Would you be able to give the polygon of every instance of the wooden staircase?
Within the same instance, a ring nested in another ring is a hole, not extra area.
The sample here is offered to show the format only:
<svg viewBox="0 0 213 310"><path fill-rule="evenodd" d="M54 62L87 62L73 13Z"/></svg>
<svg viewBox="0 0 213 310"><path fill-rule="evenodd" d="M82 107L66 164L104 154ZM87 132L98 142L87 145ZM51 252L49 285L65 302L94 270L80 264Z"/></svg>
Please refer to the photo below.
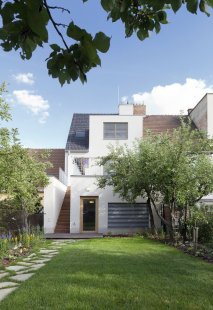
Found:
<svg viewBox="0 0 213 310"><path fill-rule="evenodd" d="M55 229L55 233L70 233L70 190L71 192L70 187L67 187L67 188L64 199L59 215Z"/></svg>

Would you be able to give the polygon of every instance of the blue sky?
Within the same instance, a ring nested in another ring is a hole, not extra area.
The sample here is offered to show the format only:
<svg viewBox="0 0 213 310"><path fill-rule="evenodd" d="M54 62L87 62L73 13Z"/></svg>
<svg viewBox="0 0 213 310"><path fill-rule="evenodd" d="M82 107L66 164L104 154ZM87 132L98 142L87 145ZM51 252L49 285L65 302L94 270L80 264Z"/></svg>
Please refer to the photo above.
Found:
<svg viewBox="0 0 213 310"><path fill-rule="evenodd" d="M184 8L175 15L169 15L170 24L163 26L159 35L152 34L150 38L142 42L137 39L135 35L131 38L125 39L124 28L120 22L116 23L107 20L107 15L100 6L99 1L90 0L84 4L79 0L72 1L60 1L60 5L71 9L73 19L79 26L84 27L93 34L99 31L103 31L112 38L110 51L106 54L100 54L102 61L102 67L93 69L88 75L88 82L83 85L79 82L61 87L58 81L48 76L45 60L49 52L49 46L37 50L30 61L24 61L20 59L19 54L14 52L6 53L0 50L0 82L7 81L9 94L8 100L12 102L13 121L8 126L18 127L22 144L27 147L64 147L73 113L78 112L116 113L118 105L118 86L120 95L119 100L146 104L148 114L175 114L194 106L199 99L207 92L213 92L213 38L211 31L213 24L213 11L211 17L207 17L203 14L194 15L187 13ZM49 39L49 44L60 42L52 28ZM65 13L57 13L57 21L69 21L69 16Z"/></svg>

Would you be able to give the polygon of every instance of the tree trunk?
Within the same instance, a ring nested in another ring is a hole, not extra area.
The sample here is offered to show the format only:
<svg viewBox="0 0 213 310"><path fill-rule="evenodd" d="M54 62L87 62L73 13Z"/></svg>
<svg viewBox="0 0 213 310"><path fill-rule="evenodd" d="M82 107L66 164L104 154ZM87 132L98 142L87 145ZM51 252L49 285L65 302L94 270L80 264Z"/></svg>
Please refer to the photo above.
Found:
<svg viewBox="0 0 213 310"><path fill-rule="evenodd" d="M149 211L150 220L151 232L154 233L155 231L155 227L153 213L151 203L151 201L149 197L147 200L147 203Z"/></svg>
<svg viewBox="0 0 213 310"><path fill-rule="evenodd" d="M153 198L150 195L150 199L155 210L160 219L161 219L162 223L166 225L166 229L168 234L169 234L170 240L173 241L174 239L174 235L172 223L171 211L169 207L168 208L168 209L170 213L169 219L168 220L160 214L158 209Z"/></svg>
<svg viewBox="0 0 213 310"><path fill-rule="evenodd" d="M188 209L187 206L185 206L184 211L184 218L183 233L183 242L185 243L187 240L187 213Z"/></svg>

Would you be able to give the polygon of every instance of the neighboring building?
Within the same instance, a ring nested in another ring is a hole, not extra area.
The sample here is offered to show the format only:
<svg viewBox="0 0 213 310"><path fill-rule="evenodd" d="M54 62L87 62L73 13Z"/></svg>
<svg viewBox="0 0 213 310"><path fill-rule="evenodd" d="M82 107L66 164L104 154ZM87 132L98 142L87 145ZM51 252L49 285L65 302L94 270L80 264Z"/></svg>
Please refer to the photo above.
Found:
<svg viewBox="0 0 213 310"><path fill-rule="evenodd" d="M132 233L139 232L143 229L149 227L149 215L145 199L138 199L133 206L121 200L117 195L113 193L113 188L99 189L96 183L97 176L103 175L105 169L97 164L98 157L107 155L109 145L126 145L131 148L136 138L144 138L147 129L155 132L164 132L180 127L180 120L178 115L152 115L146 116L146 105L120 104L118 114L74 114L72 120L67 140L65 151L65 162L61 164L59 174L54 177L50 177L50 184L44 189L44 227L45 233L82 233L86 232L107 233ZM195 127L201 130L205 130L211 136L213 136L213 94L207 94L196 106L195 108L190 110L189 114ZM156 224L160 224L158 218L155 217Z"/></svg>

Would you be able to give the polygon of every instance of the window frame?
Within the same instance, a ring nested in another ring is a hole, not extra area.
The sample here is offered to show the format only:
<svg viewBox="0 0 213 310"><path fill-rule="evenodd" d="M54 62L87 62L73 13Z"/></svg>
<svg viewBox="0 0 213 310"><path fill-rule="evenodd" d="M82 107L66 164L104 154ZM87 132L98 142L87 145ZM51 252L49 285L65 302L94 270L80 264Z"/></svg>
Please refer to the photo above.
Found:
<svg viewBox="0 0 213 310"><path fill-rule="evenodd" d="M103 122L103 139L106 140L128 140L128 122ZM113 132L114 130L114 137L105 137L105 124L113 124L115 126ZM121 125L119 124L125 125L127 126L126 131L126 135L125 139L124 137L122 138L118 137L116 133L119 131L117 129L116 131L116 126L119 125Z"/></svg>

